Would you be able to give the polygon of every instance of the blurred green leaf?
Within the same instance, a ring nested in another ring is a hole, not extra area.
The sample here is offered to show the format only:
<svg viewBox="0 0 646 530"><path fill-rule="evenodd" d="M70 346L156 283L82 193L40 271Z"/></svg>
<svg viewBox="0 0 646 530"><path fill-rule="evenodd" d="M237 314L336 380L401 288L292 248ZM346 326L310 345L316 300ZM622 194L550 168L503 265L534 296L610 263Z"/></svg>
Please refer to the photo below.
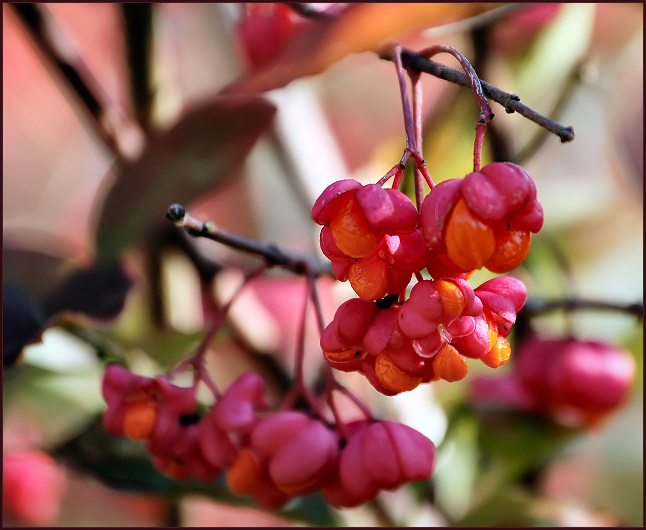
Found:
<svg viewBox="0 0 646 530"><path fill-rule="evenodd" d="M476 479L468 508L454 524L459 527L482 526L539 526L545 523L535 509L538 498L534 492L536 479L550 462L579 432L559 426L545 419L517 411L498 409L475 408L471 412L476 414L472 420L478 424L477 445L478 462L474 465Z"/></svg>
<svg viewBox="0 0 646 530"><path fill-rule="evenodd" d="M8 365L15 361L25 345L39 341L44 326L52 323L51 316L62 317L64 312L67 320L73 319L77 313L101 320L108 320L117 316L123 308L133 282L120 263L114 260L95 263L83 268L78 267L71 261L44 252L34 251L11 244L3 247L3 354L4 364Z"/></svg>
<svg viewBox="0 0 646 530"><path fill-rule="evenodd" d="M471 499L477 468L477 444L478 426L473 415L469 412L467 408L462 406L456 409L451 413L447 432L438 449L436 469L432 479L435 490L435 501L451 519L459 519L466 513Z"/></svg>
<svg viewBox="0 0 646 530"><path fill-rule="evenodd" d="M545 465L569 442L579 435L579 431L560 426L547 419L517 411L496 409L488 410L478 410L477 416L480 424L479 444L487 458L502 462L510 475L517 477L525 473L532 472L541 468Z"/></svg>
<svg viewBox="0 0 646 530"><path fill-rule="evenodd" d="M3 419L9 422L15 419L35 426L47 444L58 444L84 430L88 422L104 406L100 393L100 367L73 375L55 373L50 370L32 365L22 365L12 369L9 377L3 377L3 406L6 412Z"/></svg>
<svg viewBox="0 0 646 530"><path fill-rule="evenodd" d="M158 332L151 336L140 345L159 365L164 370L169 370L194 353L203 338L205 333L201 331L195 333L185 334L177 332ZM222 332L219 332L214 342L221 339Z"/></svg>
<svg viewBox="0 0 646 530"><path fill-rule="evenodd" d="M596 6L591 3L563 4L556 18L538 37L528 52L521 57L514 69L517 85L514 90L521 95L524 102L532 107L538 100L542 108L550 108L558 98L559 94L555 87L563 83L585 54L588 49L593 30Z"/></svg>
<svg viewBox="0 0 646 530"><path fill-rule="evenodd" d="M473 92L457 87L451 87L452 95L446 94L447 103L441 106L439 111L429 119L429 124L423 129L427 131L423 140L423 151L428 168L435 185L447 179L461 178L473 171L473 162L475 135L475 129L478 119L479 110ZM489 162L487 134L485 136L482 152L482 167Z"/></svg>
<svg viewBox="0 0 646 530"><path fill-rule="evenodd" d="M634 330L625 336L624 340L622 345L632 353L636 363L636 377L635 386L643 389L643 368L644 370L643 357L644 348L643 339L643 322L641 326L636 325Z"/></svg>
<svg viewBox="0 0 646 530"><path fill-rule="evenodd" d="M504 487L498 489L483 503L478 505L460 520L455 522L454 526L463 528L474 527L521 527L544 526L546 522L535 513L535 508L537 497L516 485L508 484Z"/></svg>
<svg viewBox="0 0 646 530"><path fill-rule="evenodd" d="M276 109L272 103L260 97L245 97L229 96L215 98L190 110L169 130L152 135L141 157L132 162L122 161L115 166L112 177L99 195L94 208L97 215L96 248L99 258L115 258L126 246L136 243L149 234L154 227L169 222L164 216L171 203L189 203L228 179L234 177L255 143L271 123Z"/></svg>
<svg viewBox="0 0 646 530"><path fill-rule="evenodd" d="M288 518L305 522L311 525L326 527L334 527L339 525L338 517L336 517L333 510L321 494L318 492L307 496L298 498L280 514Z"/></svg>
<svg viewBox="0 0 646 530"><path fill-rule="evenodd" d="M73 469L89 474L103 483L117 489L141 492L157 492L171 489L175 487L175 481L160 474L153 467L150 459L142 443L133 442L126 438L121 438L113 436L106 431L102 424L101 417L97 417L85 430L56 448L54 454Z"/></svg>

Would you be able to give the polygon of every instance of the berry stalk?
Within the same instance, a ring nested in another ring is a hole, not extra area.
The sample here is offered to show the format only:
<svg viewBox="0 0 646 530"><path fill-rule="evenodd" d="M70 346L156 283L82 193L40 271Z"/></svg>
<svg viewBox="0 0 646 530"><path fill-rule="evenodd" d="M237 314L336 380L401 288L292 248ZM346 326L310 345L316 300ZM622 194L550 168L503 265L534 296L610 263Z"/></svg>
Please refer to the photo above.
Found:
<svg viewBox="0 0 646 530"><path fill-rule="evenodd" d="M487 82L481 81L482 90L486 97L500 104L508 114L516 112L526 118L560 138L561 143L567 143L575 139L573 127L564 125L549 118L521 102L518 95L509 93ZM406 49L402 49L401 54L402 63L409 69L430 74L446 81L466 87L470 87L471 83L467 75L459 71L442 64L433 61L416 52ZM387 53L380 54L381 59L392 60L391 54Z"/></svg>
<svg viewBox="0 0 646 530"><path fill-rule="evenodd" d="M409 73L413 89L413 105L412 109L409 100L401 57L401 46L396 46L393 53L393 59L396 69L401 95L406 136L406 149L399 165L401 172L396 174L393 188L397 188L406 163L412 155L415 161L415 191L417 208L420 209L425 194L423 177L432 190L433 183L420 151L422 143L421 110L421 87L418 82L420 73Z"/></svg>
<svg viewBox="0 0 646 530"><path fill-rule="evenodd" d="M197 387L198 383L202 381L217 399L222 395L209 376L204 367L204 357L210 343L219 330L232 304L249 281L263 273L267 269L265 264L250 273L246 274L242 283L226 304L221 307L213 317L210 323L206 334L193 356L183 361L168 374L168 379L181 372L190 366L193 370L194 374L193 387Z"/></svg>
<svg viewBox="0 0 646 530"><path fill-rule="evenodd" d="M424 49L419 52L424 57L429 58L439 53L448 53L454 56L458 61L464 70L480 107L480 113L478 123L476 126L476 136L474 146L474 172L479 172L481 165L481 153L482 145L487 124L494 116L483 90L480 80L472 66L466 57L460 51L453 47L448 45L435 45Z"/></svg>

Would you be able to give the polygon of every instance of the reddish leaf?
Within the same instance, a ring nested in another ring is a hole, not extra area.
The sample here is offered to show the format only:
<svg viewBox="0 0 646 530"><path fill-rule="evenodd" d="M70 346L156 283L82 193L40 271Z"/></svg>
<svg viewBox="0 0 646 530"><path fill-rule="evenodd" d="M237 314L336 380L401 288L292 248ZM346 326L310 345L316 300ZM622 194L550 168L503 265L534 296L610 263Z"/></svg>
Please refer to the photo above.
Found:
<svg viewBox="0 0 646 530"><path fill-rule="evenodd" d="M170 204L190 202L235 175L255 143L270 124L276 108L268 101L259 97L240 97L222 96L193 109L185 115L169 130L152 136L142 155L135 162L119 162L114 169L112 180L99 196L96 248L99 257L110 258L117 256L125 246L139 242L159 223L166 222L165 213Z"/></svg>
<svg viewBox="0 0 646 530"><path fill-rule="evenodd" d="M256 93L282 87L297 78L317 74L349 54L381 50L388 42L392 42L406 33L456 21L484 10L480 4L468 3L356 3L350 5L340 13L338 17L319 21L315 27L308 27L293 37L284 50L275 60L241 80L225 88L222 93Z"/></svg>

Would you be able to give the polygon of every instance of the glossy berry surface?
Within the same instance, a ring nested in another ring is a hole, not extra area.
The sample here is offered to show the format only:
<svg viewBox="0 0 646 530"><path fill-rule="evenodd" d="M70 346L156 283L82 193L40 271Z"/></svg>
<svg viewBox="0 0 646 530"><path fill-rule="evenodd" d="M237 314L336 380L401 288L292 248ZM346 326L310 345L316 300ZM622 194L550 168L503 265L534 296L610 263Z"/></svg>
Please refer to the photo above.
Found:
<svg viewBox="0 0 646 530"><path fill-rule="evenodd" d="M539 231L543 223L543 209L537 198L535 182L520 166L510 163L490 163L477 172L470 173L463 179L452 179L439 183L426 197L420 211L420 227L431 251L442 257L447 266L456 273L463 273L485 267L496 273L507 273L519 266L528 255L531 242L531 234Z"/></svg>

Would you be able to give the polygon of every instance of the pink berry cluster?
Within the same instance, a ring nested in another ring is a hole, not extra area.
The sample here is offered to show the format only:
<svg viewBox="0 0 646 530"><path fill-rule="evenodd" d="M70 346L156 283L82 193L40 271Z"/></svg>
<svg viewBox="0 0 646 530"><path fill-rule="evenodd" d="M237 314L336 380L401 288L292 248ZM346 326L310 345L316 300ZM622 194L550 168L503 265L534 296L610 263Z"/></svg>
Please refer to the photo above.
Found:
<svg viewBox="0 0 646 530"><path fill-rule="evenodd" d="M246 373L233 382L208 410L200 410L193 389L175 386L165 376L149 377L137 375L118 365L110 365L106 370L103 381L103 394L108 406L103 418L106 429L113 434L143 441L158 471L177 480L195 479L206 482L213 481L225 470L227 486L237 495L252 497L261 506L271 509L279 508L292 498L318 491L333 505L339 507L357 506L373 498L379 491L393 489L412 481L428 480L435 466L435 447L427 437L407 426L396 422L368 419L342 424L327 420L317 413L293 410L271 410L264 396L265 382L258 374Z"/></svg>
<svg viewBox="0 0 646 530"><path fill-rule="evenodd" d="M470 388L472 399L479 404L500 404L551 418L558 423L572 427L595 428L627 401L637 373L635 361L629 352L603 342L573 338L540 338L532 336L520 344L515 355L515 362L510 372L500 377L481 377L473 380Z"/></svg>
<svg viewBox="0 0 646 530"><path fill-rule="evenodd" d="M537 196L535 183L520 166L510 163L492 163L460 179L447 180L433 187L418 209L404 193L375 184L363 185L350 179L335 182L322 193L312 208L312 220L323 226L320 236L321 250L331 261L333 273L339 281L348 281L359 298L347 301L339 307L332 321L322 333L321 346L327 363L339 370L360 372L383 394L392 395L415 388L421 383L440 379L455 381L463 379L469 370L465 358L477 359L494 368L504 364L510 357L510 345L506 338L527 298L526 286L513 277L497 277L473 289L467 280L473 272L484 267L495 273L506 273L517 267L528 255L532 234L539 231L543 223L543 211ZM406 289L413 277L418 280L406 299ZM424 279L423 270L431 277Z"/></svg>

